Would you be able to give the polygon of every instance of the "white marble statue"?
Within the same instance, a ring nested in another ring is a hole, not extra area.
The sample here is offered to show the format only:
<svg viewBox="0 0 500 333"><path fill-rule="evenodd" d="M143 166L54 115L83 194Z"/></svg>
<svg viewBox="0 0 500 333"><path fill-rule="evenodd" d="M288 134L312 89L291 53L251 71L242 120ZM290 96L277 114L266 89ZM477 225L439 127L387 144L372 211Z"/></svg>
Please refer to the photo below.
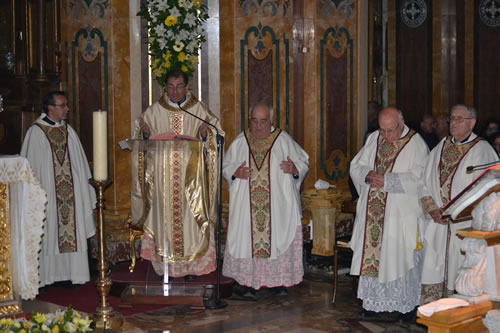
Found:
<svg viewBox="0 0 500 333"><path fill-rule="evenodd" d="M473 209L472 214L472 229L482 231L488 231L500 230L500 193L492 193L484 199Z"/></svg>
<svg viewBox="0 0 500 333"><path fill-rule="evenodd" d="M456 289L458 293L467 296L479 296L485 293L499 296L500 292L500 277L497 273L500 269L500 245L497 245L488 247L486 241L481 239L465 238L461 245L461 249L465 254L465 259L463 264L459 271L456 281ZM500 193L492 193L478 204L472 211L472 230L491 232L491 231L500 230Z"/></svg>

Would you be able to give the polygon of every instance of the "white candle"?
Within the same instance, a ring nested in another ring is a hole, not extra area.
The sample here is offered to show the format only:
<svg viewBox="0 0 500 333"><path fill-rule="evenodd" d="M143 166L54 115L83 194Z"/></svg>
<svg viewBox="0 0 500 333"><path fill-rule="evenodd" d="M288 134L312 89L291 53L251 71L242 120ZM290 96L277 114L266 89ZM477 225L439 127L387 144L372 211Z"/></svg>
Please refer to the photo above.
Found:
<svg viewBox="0 0 500 333"><path fill-rule="evenodd" d="M108 176L107 163L107 112L101 110L93 112L93 162L94 180L98 181L102 181L106 180Z"/></svg>

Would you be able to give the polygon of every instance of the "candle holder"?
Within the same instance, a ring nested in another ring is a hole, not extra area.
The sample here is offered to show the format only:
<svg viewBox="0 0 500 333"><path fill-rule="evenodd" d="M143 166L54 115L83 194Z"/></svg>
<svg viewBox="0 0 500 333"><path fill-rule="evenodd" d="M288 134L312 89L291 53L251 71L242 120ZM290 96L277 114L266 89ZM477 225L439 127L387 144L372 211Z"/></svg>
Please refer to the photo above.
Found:
<svg viewBox="0 0 500 333"><path fill-rule="evenodd" d="M104 192L108 186L113 182L109 179L103 180L96 180L92 179L88 182L96 189L97 195L97 209L98 221L97 226L99 255L98 264L98 270L99 276L96 282L96 288L100 298L100 304L97 306L96 311L92 316L93 323L97 331L103 331L109 329L116 331L120 329L123 323L123 318L121 314L117 312L113 312L113 308L109 304L107 300L112 283L111 279L107 276L108 268L108 264L105 255L105 244L104 221Z"/></svg>

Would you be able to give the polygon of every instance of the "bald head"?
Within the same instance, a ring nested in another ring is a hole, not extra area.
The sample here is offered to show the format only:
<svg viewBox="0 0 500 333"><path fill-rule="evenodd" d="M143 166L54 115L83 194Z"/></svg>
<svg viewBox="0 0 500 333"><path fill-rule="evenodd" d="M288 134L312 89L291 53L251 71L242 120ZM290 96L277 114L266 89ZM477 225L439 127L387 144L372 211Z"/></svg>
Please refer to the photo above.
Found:
<svg viewBox="0 0 500 333"><path fill-rule="evenodd" d="M404 127L404 120L401 111L393 107L387 107L382 110L379 114L378 118L379 126L380 130L379 130L385 141L391 143L395 141L400 138Z"/></svg>

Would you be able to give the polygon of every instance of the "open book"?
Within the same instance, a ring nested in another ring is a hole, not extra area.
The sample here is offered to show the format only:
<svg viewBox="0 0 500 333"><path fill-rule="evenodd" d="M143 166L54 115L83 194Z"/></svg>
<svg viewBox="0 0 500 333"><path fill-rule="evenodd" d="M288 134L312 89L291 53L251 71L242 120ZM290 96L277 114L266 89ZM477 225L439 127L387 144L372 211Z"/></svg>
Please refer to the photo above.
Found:
<svg viewBox="0 0 500 333"><path fill-rule="evenodd" d="M443 207L444 215L449 215L456 223L464 220L470 219L472 210L479 202L491 193L500 191L500 165L494 166L487 169L470 184Z"/></svg>

